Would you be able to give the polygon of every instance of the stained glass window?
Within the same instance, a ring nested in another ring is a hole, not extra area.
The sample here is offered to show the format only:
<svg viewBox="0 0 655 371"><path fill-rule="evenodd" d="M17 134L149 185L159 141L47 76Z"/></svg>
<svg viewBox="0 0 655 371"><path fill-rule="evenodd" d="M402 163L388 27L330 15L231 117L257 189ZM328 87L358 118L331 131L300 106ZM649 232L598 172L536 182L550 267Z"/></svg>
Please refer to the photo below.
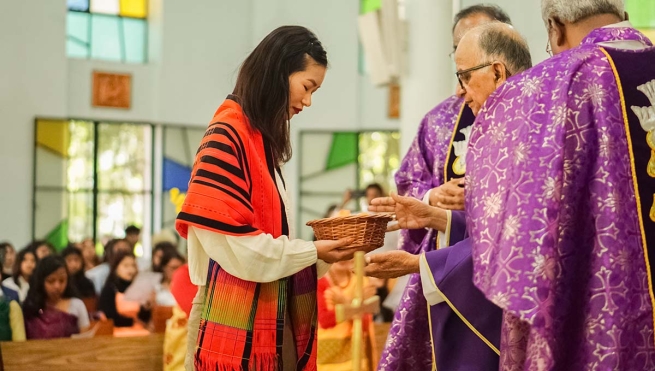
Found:
<svg viewBox="0 0 655 371"><path fill-rule="evenodd" d="M89 58L126 63L145 63L147 59L147 0L68 0L67 35L67 55L72 58Z"/></svg>
<svg viewBox="0 0 655 371"><path fill-rule="evenodd" d="M152 216L152 161L152 125L121 123L107 123L71 120L37 120L36 129L34 217L33 236L38 239L46 238L58 248L64 247L68 241L78 242L90 237L98 241L121 236L126 226L133 224L142 227L144 244L149 240Z"/></svg>

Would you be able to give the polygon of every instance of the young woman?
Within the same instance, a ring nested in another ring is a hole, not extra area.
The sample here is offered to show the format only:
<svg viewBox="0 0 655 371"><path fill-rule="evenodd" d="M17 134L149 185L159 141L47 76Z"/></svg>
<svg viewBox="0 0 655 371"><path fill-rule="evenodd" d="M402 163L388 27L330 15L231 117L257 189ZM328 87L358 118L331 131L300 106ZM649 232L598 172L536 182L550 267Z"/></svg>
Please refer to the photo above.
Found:
<svg viewBox="0 0 655 371"><path fill-rule="evenodd" d="M3 286L8 288L17 292L19 296L19 302L23 302L27 295L30 285L30 279L36 267L36 257L33 251L26 248L19 252L14 263L13 275L3 281Z"/></svg>
<svg viewBox="0 0 655 371"><path fill-rule="evenodd" d="M93 239L88 238L81 242L79 247L83 257L84 266L83 270L85 272L95 267L100 264L100 260L96 252L96 248Z"/></svg>
<svg viewBox="0 0 655 371"><path fill-rule="evenodd" d="M85 276L83 269L83 256L81 251L77 247L69 246L61 252L61 256L65 260L72 286L80 298L94 298L96 295L93 283Z"/></svg>
<svg viewBox="0 0 655 371"><path fill-rule="evenodd" d="M89 317L84 304L81 300L75 297L64 259L59 256L51 255L40 260L31 281L30 289L23 305L26 333L28 339L46 339L66 337L88 330L90 322Z"/></svg>
<svg viewBox="0 0 655 371"><path fill-rule="evenodd" d="M350 304L354 296L355 284L352 261L344 261L333 264L327 275L318 281L318 311L319 325L317 337L318 349L318 369L322 371L344 371L352 369L352 348L353 322L349 321L337 324L335 308L339 304ZM372 371L376 369L378 356L375 350L375 338L372 323L372 315L367 315L363 318L364 336L364 345L361 370L366 371ZM365 277L364 284L364 299L369 298L376 294L376 287Z"/></svg>
<svg viewBox="0 0 655 371"><path fill-rule="evenodd" d="M36 240L29 244L25 249L32 251L36 257L37 261L39 261L47 256L53 255L57 254L53 245L46 241L40 240Z"/></svg>
<svg viewBox="0 0 655 371"><path fill-rule="evenodd" d="M3 256L2 260L3 262L0 273L1 277L1 281L13 275L13 267L15 262L16 256L16 252L14 247L11 243L7 242L2 242L0 245L0 252Z"/></svg>
<svg viewBox="0 0 655 371"><path fill-rule="evenodd" d="M127 327L137 327L142 328L141 324L136 319L144 319L145 323L148 319L149 304L142 306L139 302L126 300L124 298L125 291L131 284L138 272L135 255L130 251L121 251L112 257L112 261L110 265L110 272L105 285L100 296L98 309L104 313L107 318L114 320L114 326L118 328Z"/></svg>
<svg viewBox="0 0 655 371"><path fill-rule="evenodd" d="M157 305L164 306L174 306L176 303L175 299L172 294L170 288L172 279L174 274L181 266L185 264L185 259L180 253L175 250L165 252L160 261L162 272L162 279L155 288L156 292L156 297L155 301Z"/></svg>
<svg viewBox="0 0 655 371"><path fill-rule="evenodd" d="M291 156L289 120L311 104L313 95L322 85L328 63L325 50L315 35L307 29L297 26L283 26L267 35L242 64L233 92L218 109L207 130L197 154L187 195L176 224L177 231L188 241L190 275L194 284L208 287L199 289L190 318L189 349L197 370L236 369L279 370L316 370L316 277L328 270L325 263L352 258L355 250L346 248L353 240L311 242L293 239L291 211L280 168ZM201 330L197 333L201 316L203 321Z"/></svg>

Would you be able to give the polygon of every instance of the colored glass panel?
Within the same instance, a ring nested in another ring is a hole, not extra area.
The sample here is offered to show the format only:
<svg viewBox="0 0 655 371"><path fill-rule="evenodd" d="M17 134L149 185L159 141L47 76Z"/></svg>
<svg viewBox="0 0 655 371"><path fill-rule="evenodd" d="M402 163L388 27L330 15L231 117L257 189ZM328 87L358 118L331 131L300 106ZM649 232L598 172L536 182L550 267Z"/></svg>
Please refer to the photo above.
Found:
<svg viewBox="0 0 655 371"><path fill-rule="evenodd" d="M51 231L46 235L45 240L54 246L57 251L63 250L67 245L69 240L68 233L68 220L63 220Z"/></svg>
<svg viewBox="0 0 655 371"><path fill-rule="evenodd" d="M85 12L89 10L89 0L67 0L68 9L71 10Z"/></svg>
<svg viewBox="0 0 655 371"><path fill-rule="evenodd" d="M90 54L89 39L89 19L90 15L87 13L82 13L74 11L69 11L67 14L67 56L75 58L88 58Z"/></svg>
<svg viewBox="0 0 655 371"><path fill-rule="evenodd" d="M326 166L326 170L334 169L357 161L358 149L358 133L334 133L331 147Z"/></svg>
<svg viewBox="0 0 655 371"><path fill-rule="evenodd" d="M139 18L147 18L147 0L120 0L120 16Z"/></svg>
<svg viewBox="0 0 655 371"><path fill-rule="evenodd" d="M92 27L91 38L91 58L113 61L122 61L122 50L120 32L120 18L116 17L93 14L91 23Z"/></svg>
<svg viewBox="0 0 655 371"><path fill-rule="evenodd" d="M146 42L147 24L145 20L132 18L122 18L121 21L123 29L122 35L125 54L124 58L124 62L133 63L146 63Z"/></svg>
<svg viewBox="0 0 655 371"><path fill-rule="evenodd" d="M361 0L360 5L360 14L364 14L367 13L381 9L382 5L382 0Z"/></svg>
<svg viewBox="0 0 655 371"><path fill-rule="evenodd" d="M91 5L90 9L92 13L101 13L105 14L118 15L120 9L119 4L119 0L91 0Z"/></svg>
<svg viewBox="0 0 655 371"><path fill-rule="evenodd" d="M185 192L188 190L188 183L191 177L191 173L192 169L188 166L185 166L173 160L164 157L163 162L163 190L166 191L176 188L180 191Z"/></svg>
<svg viewBox="0 0 655 371"><path fill-rule="evenodd" d="M655 1L651 0L625 0L625 6L627 13L628 11L630 21L636 28L651 29L655 29Z"/></svg>

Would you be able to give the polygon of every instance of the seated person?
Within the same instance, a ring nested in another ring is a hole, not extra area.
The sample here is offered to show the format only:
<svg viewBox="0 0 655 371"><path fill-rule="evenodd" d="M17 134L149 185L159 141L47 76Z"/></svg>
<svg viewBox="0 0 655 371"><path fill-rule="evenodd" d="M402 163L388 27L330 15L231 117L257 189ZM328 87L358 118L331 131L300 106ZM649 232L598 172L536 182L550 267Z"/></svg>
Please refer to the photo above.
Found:
<svg viewBox="0 0 655 371"><path fill-rule="evenodd" d="M26 340L24 319L21 307L17 300L17 295L14 291L15 296L14 299L8 297L5 293L8 289L0 290L0 341L22 341Z"/></svg>
<svg viewBox="0 0 655 371"><path fill-rule="evenodd" d="M78 246L78 247L82 253L84 265L83 270L85 272L95 267L100 264L100 260L96 252L96 248L94 240L90 238L86 238Z"/></svg>
<svg viewBox="0 0 655 371"><path fill-rule="evenodd" d="M0 243L0 254L2 257L3 264L2 264L0 273L1 281L13 275L13 267L15 262L16 256L16 251L13 245L9 242L5 241L5 242Z"/></svg>
<svg viewBox="0 0 655 371"><path fill-rule="evenodd" d="M88 314L83 302L74 296L73 288L70 281L64 259L58 256L50 255L40 260L35 271L31 286L23 306L27 339L46 339L67 337L88 330L90 322Z"/></svg>
<svg viewBox="0 0 655 371"><path fill-rule="evenodd" d="M54 255L56 254L56 250L52 244L46 241L42 240L36 240L29 244L25 249L32 251L35 255L37 262L47 256Z"/></svg>
<svg viewBox="0 0 655 371"><path fill-rule="evenodd" d="M95 298L96 296L94 285L85 275L83 269L83 259L82 252L77 248L73 246L69 246L61 252L61 256L65 260L72 286L80 298Z"/></svg>
<svg viewBox="0 0 655 371"><path fill-rule="evenodd" d="M188 265L186 263L174 272L170 285L170 290L175 300L176 304L173 309L173 315L167 324L164 341L164 371L185 371L185 359L187 355L193 353L195 346L195 342L192 342L190 349L187 339L188 332L187 327L188 320L191 310L193 300L196 295L198 287L193 284L190 279Z"/></svg>
<svg viewBox="0 0 655 371"><path fill-rule="evenodd" d="M103 312L108 319L112 319L116 328L126 328L131 327L144 328L139 321L146 323L149 321L149 315L152 299L144 305L136 301L125 300L124 293L133 281L138 272L135 255L129 251L122 251L113 257L108 278L105 285L100 294L98 309Z"/></svg>
<svg viewBox="0 0 655 371"><path fill-rule="evenodd" d="M161 260L161 263L163 275L162 279L155 288L156 298L156 304L160 306L175 306L176 301L171 292L170 288L171 282L175 272L185 263L185 259L180 253L175 250L165 252Z"/></svg>
<svg viewBox="0 0 655 371"><path fill-rule="evenodd" d="M317 299L318 303L318 322L319 326L317 336L318 346L317 363L319 371L344 371L352 369L351 343L353 331L353 321L347 321L337 325L335 310L336 304L350 304L354 296L355 284L355 277L352 271L352 261L345 261L332 264L328 274L318 281ZM374 353L375 341L372 325L372 316L366 315L362 322L364 329L364 345L361 370L366 371L376 370L377 357ZM376 287L370 284L368 279L364 277L364 297L368 298L374 296L376 292Z"/></svg>
<svg viewBox="0 0 655 371"><path fill-rule="evenodd" d="M111 239L105 246L103 263L85 272L85 275L93 282L96 294L100 295L101 291L107 280L110 270L110 263L114 255L118 254L120 252L133 252L132 247L125 239Z"/></svg>
<svg viewBox="0 0 655 371"><path fill-rule="evenodd" d="M26 248L19 252L14 263L13 273L11 277L5 279L2 283L3 286L18 293L20 304L24 301L27 295L29 288L29 283L36 266L36 256L33 251Z"/></svg>
<svg viewBox="0 0 655 371"><path fill-rule="evenodd" d="M143 304L150 299L152 295L157 289L160 286L163 279L162 258L164 255L171 254L178 254L175 245L169 242L160 242L155 245L152 253L151 266L145 271L138 270L140 272L125 293L125 299L131 301L137 301Z"/></svg>

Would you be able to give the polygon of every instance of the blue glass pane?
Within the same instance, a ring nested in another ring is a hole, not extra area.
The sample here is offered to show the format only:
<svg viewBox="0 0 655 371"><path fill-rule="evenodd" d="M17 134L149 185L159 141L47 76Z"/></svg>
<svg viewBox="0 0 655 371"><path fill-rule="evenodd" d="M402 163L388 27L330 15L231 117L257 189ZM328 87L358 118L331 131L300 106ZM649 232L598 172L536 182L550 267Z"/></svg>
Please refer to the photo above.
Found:
<svg viewBox="0 0 655 371"><path fill-rule="evenodd" d="M125 52L125 62L132 63L146 63L146 42L147 24L145 20L132 18L123 18L122 21Z"/></svg>
<svg viewBox="0 0 655 371"><path fill-rule="evenodd" d="M89 0L67 0L68 8L69 10L80 11L84 11L84 12L88 11L89 7Z"/></svg>
<svg viewBox="0 0 655 371"><path fill-rule="evenodd" d="M69 11L67 15L67 44L66 49L68 57L79 58L89 58L89 19L90 15L87 13L82 13L71 11Z"/></svg>
<svg viewBox="0 0 655 371"><path fill-rule="evenodd" d="M92 14L91 58L113 61L121 61L121 48L119 27L120 17Z"/></svg>

